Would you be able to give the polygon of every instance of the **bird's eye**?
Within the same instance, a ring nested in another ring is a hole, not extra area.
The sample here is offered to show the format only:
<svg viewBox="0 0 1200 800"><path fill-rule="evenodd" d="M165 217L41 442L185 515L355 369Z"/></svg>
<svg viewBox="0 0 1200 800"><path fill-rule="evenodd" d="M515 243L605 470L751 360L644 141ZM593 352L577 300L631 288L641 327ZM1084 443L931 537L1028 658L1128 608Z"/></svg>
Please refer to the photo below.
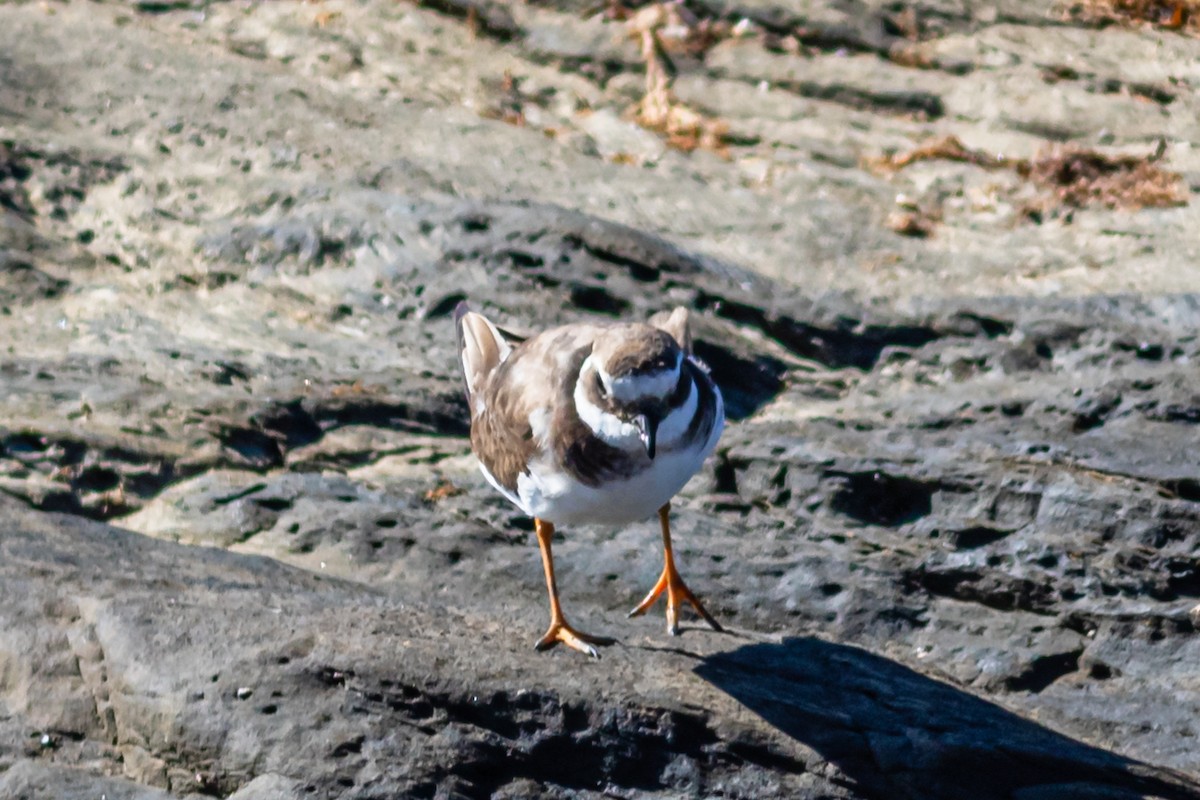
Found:
<svg viewBox="0 0 1200 800"><path fill-rule="evenodd" d="M596 389L600 397L603 398L607 397L607 391L603 381L598 373L595 376L595 383Z"/></svg>

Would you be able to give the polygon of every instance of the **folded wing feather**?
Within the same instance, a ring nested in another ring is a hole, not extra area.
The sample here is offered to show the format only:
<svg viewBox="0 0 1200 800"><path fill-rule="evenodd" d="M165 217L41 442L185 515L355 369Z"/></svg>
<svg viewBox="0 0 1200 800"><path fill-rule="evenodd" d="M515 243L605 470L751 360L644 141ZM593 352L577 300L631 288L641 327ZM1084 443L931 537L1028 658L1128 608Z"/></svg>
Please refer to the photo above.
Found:
<svg viewBox="0 0 1200 800"><path fill-rule="evenodd" d="M692 355L692 339L691 335L689 313L685 307L679 306L669 313L665 312L658 312L649 319L650 325L669 334L676 342L686 355Z"/></svg>
<svg viewBox="0 0 1200 800"><path fill-rule="evenodd" d="M467 399L473 414L478 413L477 405L478 391L483 385L488 375L511 354L512 348L500 331L485 317L471 310L465 302L460 304L454 313L466 388Z"/></svg>

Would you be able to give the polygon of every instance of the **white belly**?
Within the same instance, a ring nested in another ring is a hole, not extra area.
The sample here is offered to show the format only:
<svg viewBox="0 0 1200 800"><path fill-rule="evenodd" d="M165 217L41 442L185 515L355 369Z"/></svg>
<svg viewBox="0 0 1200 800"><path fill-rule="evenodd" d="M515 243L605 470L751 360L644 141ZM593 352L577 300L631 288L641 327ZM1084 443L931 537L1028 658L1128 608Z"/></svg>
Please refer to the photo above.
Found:
<svg viewBox="0 0 1200 800"><path fill-rule="evenodd" d="M527 514L557 524L622 524L651 517L680 490L701 466L707 453L694 450L659 454L644 471L630 479L608 482L595 486L585 485L546 462L537 464L518 480L519 504Z"/></svg>

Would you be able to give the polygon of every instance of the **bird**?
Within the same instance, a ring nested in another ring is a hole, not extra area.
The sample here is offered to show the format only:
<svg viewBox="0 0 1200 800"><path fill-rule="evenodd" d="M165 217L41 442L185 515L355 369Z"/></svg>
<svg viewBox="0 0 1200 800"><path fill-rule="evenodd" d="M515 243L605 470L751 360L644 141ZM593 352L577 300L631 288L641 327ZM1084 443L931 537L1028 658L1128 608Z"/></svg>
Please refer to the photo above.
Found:
<svg viewBox="0 0 1200 800"><path fill-rule="evenodd" d="M579 322L553 327L524 339L501 328L460 301L454 317L470 416L470 442L487 482L534 521L549 598L551 620L547 632L534 645L539 652L560 644L599 659L596 647L614 644L615 639L587 634L569 624L563 612L555 578L551 541L556 527L589 524L622 525L658 516L665 564L656 584L628 616L643 615L665 593L668 634L678 635L680 605L689 604L714 631L724 630L682 579L673 556L669 518L670 502L714 450L724 428L724 403L707 368L693 353L688 309L681 307L654 315L646 322Z"/></svg>

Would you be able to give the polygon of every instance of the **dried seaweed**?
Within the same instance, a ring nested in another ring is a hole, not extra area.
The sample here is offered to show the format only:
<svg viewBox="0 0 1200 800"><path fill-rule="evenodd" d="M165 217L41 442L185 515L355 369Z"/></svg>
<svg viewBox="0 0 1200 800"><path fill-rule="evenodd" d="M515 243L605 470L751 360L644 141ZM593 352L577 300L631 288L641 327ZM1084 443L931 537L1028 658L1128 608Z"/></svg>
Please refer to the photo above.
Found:
<svg viewBox="0 0 1200 800"><path fill-rule="evenodd" d="M877 170L892 171L901 169L919 161L932 160L946 160L968 163L990 169L1015 167L1023 160L994 155L984 151L968 148L956 137L951 135L929 141L908 152L884 156L867 160L867 165Z"/></svg>
<svg viewBox="0 0 1200 800"><path fill-rule="evenodd" d="M437 503L445 499L455 497L464 494L465 490L446 479L441 479L436 486L426 491L423 498L426 503Z"/></svg>
<svg viewBox="0 0 1200 800"><path fill-rule="evenodd" d="M1108 155L1076 146L1065 145L1048 148L1017 168L1017 172L1041 188L1051 192L1059 205L1080 208L1092 205L1133 210L1143 208L1187 205L1187 195L1179 174L1162 169L1158 164L1165 152L1165 142L1160 142L1158 149L1150 156Z"/></svg>
<svg viewBox="0 0 1200 800"><path fill-rule="evenodd" d="M867 165L879 171L895 171L924 160L948 160L972 164L988 169L1011 169L1039 188L1049 192L1055 205L1073 208L1096 206L1132 210L1151 207L1168 207L1187 205L1187 194L1180 175L1163 169L1160 165L1167 145L1162 140L1153 154L1145 155L1110 155L1075 145L1055 145L1044 149L1031 159L1005 157L966 147L957 137L947 136L923 144L912 150L867 160Z"/></svg>
<svg viewBox="0 0 1200 800"><path fill-rule="evenodd" d="M1063 5L1061 11L1064 18L1071 21L1097 26L1114 24L1131 25L1146 25L1189 33L1193 35L1200 34L1200 3L1196 0L1075 0Z"/></svg>
<svg viewBox="0 0 1200 800"><path fill-rule="evenodd" d="M927 238L932 236L936 225L941 219L940 214L918 209L901 209L891 212L884 223L891 230L901 235L916 238Z"/></svg>
<svg viewBox="0 0 1200 800"><path fill-rule="evenodd" d="M684 54L694 57L701 57L715 45L724 39L744 33L740 28L725 21L699 15L679 0L665 0L636 9L617 0L606 4L604 15L607 19L626 22L635 36L646 30L654 30L663 51L674 54Z"/></svg>
<svg viewBox="0 0 1200 800"><path fill-rule="evenodd" d="M631 111L632 118L641 126L665 136L668 145L685 152L701 149L709 150L728 158L728 125L723 121L709 117L678 101L670 90L675 70L663 42L672 40L688 42L689 20L695 21L694 17L683 14L687 10L678 2L666 2L646 7L629 18L627 24L630 35L640 39L643 59L646 65L646 87L644 96ZM671 36L663 35L673 31Z"/></svg>
<svg viewBox="0 0 1200 800"><path fill-rule="evenodd" d="M524 110L525 106L531 99L521 88L520 83L522 79L514 75L510 70L506 70L500 80L494 87L496 94L494 101L480 110L481 116L491 119L496 119L517 127L524 127L526 123ZM485 80L484 84L490 88L490 81Z"/></svg>
<svg viewBox="0 0 1200 800"><path fill-rule="evenodd" d="M335 21L342 17L342 12L325 10L317 13L314 18L313 23L316 28L325 28Z"/></svg>

